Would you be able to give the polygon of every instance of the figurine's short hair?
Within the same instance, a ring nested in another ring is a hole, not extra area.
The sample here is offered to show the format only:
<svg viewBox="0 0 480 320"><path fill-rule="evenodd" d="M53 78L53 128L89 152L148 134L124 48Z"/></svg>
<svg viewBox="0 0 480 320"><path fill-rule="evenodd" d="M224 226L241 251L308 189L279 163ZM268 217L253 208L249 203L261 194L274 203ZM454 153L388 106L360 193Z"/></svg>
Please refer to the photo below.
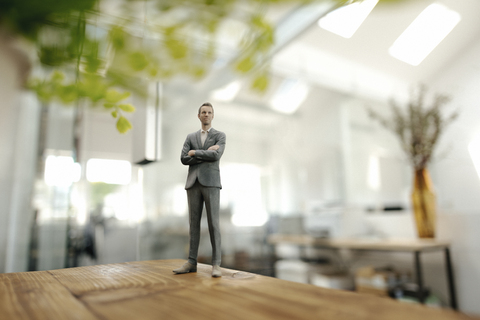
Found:
<svg viewBox="0 0 480 320"><path fill-rule="evenodd" d="M207 102L206 102L202 104L198 110L198 114L200 114L201 110L201 109L203 106L207 106L212 108L212 113L214 113L214 109L211 103Z"/></svg>

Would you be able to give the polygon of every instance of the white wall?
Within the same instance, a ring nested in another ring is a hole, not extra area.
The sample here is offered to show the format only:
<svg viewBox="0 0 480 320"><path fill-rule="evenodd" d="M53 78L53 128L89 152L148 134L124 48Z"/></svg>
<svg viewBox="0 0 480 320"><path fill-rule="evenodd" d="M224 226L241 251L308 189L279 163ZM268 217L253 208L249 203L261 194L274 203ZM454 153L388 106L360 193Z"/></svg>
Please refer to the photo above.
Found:
<svg viewBox="0 0 480 320"><path fill-rule="evenodd" d="M433 89L439 92L450 94L453 99L449 106L448 111L456 109L461 113L459 117L446 132L439 146L440 150L448 150L445 157L432 165L432 177L436 187L441 217L439 224L439 237L452 240L452 254L457 282L460 307L462 311L480 314L480 307L478 303L480 276L480 234L477 229L480 224L480 180L468 151L468 146L480 133L480 110L479 105L480 71L480 47L478 43L451 62L450 66L431 82Z"/></svg>
<svg viewBox="0 0 480 320"><path fill-rule="evenodd" d="M480 180L468 150L468 146L480 132L480 110L479 106L480 68L480 45L476 45L454 60L449 66L426 83L432 94L436 92L451 95L452 101L444 110L447 115L456 110L461 114L456 121L450 125L440 139L435 159L429 167L437 196L438 214L438 239L451 241L451 247L458 301L460 310L467 313L480 315L480 308L478 304L480 272L480 237L477 229L480 224ZM399 147L399 143L390 132L368 119L365 109L365 103L359 100L349 103L348 116L351 131L349 143L352 155L349 167L350 174L348 180L350 190L348 200L349 204L355 207L374 202L377 198L382 203L392 202L410 206L410 195L412 179L412 170ZM408 210L401 213L386 215L376 214L366 215L363 222L367 231L382 236L416 237L415 226L411 217L411 212ZM425 257L427 280L427 284L447 302L448 295L445 280L445 273L443 257L439 255ZM366 183L368 168L367 162L370 155L378 155L382 161L380 166L381 176L381 188L377 191L372 190ZM387 113L389 108L375 103L372 107L381 112Z"/></svg>
<svg viewBox="0 0 480 320"><path fill-rule="evenodd" d="M36 154L39 108L29 95L22 92L21 88L22 78L22 72L29 66L22 54L12 46L12 39L7 36L0 29L0 95L1 99L0 110L0 242L0 272L9 272L27 269L28 249L30 237L30 231L33 215L30 204L35 174Z"/></svg>
<svg viewBox="0 0 480 320"><path fill-rule="evenodd" d="M468 151L468 146L480 133L480 115L479 100L480 96L478 88L480 87L480 61L478 57L480 50L480 45L477 44L453 61L448 68L441 73L432 83L433 89L439 92L446 93L452 97L452 102L448 105L447 113L457 109L460 115L456 121L449 127L440 143L439 149L447 152L443 158L432 166L437 184L442 208L453 213L474 214L480 214L479 208L480 204L480 180Z"/></svg>

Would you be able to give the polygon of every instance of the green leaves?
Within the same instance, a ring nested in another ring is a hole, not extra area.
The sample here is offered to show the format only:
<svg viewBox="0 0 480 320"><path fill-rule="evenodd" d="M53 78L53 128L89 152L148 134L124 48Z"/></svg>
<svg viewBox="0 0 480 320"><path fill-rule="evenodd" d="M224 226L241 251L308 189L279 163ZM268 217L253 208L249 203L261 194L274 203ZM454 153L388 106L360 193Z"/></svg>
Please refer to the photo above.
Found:
<svg viewBox="0 0 480 320"><path fill-rule="evenodd" d="M178 26L175 26L166 28L164 32L165 36L164 44L168 51L170 55L173 59L182 59L186 57L189 50L187 43L183 40L182 40L178 34L179 28Z"/></svg>
<svg viewBox="0 0 480 320"><path fill-rule="evenodd" d="M103 61L100 59L95 55L91 54L92 55L87 55L85 58L84 67L85 65L85 71L89 73L96 73L100 68L103 64Z"/></svg>
<svg viewBox="0 0 480 320"><path fill-rule="evenodd" d="M122 110L126 112L133 112L135 111L135 107L133 105L129 104L121 104L120 103L119 108Z"/></svg>
<svg viewBox="0 0 480 320"><path fill-rule="evenodd" d="M42 81L38 79L31 80L29 84L29 88L36 91L38 96L42 101L47 102L54 100L58 100L65 104L70 104L80 99L86 99L94 103L94 106L101 102L103 106L106 110L110 110L111 114L114 118L118 118L117 125L118 132L125 133L133 127L128 120L122 116L122 112L131 113L135 111L135 107L131 104L123 101L130 97L130 92L121 92L116 89L111 87L115 84L109 83L102 77L98 75L86 74L82 75L78 81L68 80L64 73L55 70L50 77Z"/></svg>
<svg viewBox="0 0 480 320"><path fill-rule="evenodd" d="M125 133L132 128L132 126L130 122L125 117L121 116L120 116L116 124L117 130L121 133Z"/></svg>
<svg viewBox="0 0 480 320"><path fill-rule="evenodd" d="M132 126L128 119L121 115L121 111L130 113L135 111L135 107L131 104L124 103L120 104L118 102L122 101L130 96L130 92L124 92L122 93L114 89L111 89L106 92L104 107L107 109L115 109L111 112L112 118L118 118L116 125L117 130L121 133L125 133L130 130Z"/></svg>
<svg viewBox="0 0 480 320"><path fill-rule="evenodd" d="M73 84L69 84L71 85L67 85L59 87L57 92L60 99L63 103L68 104L72 103L78 99L78 92L77 87Z"/></svg>
<svg viewBox="0 0 480 320"><path fill-rule="evenodd" d="M124 49L126 42L126 35L124 29L120 26L113 26L110 31L109 34L109 41L112 45L115 50L120 50Z"/></svg>
<svg viewBox="0 0 480 320"><path fill-rule="evenodd" d="M106 94L105 99L107 103L114 104L129 97L130 96L130 92L124 92L122 93L118 91L115 89L111 89L106 92Z"/></svg>
<svg viewBox="0 0 480 320"><path fill-rule="evenodd" d="M255 77L253 82L252 83L251 87L252 89L260 92L264 92L268 87L269 83L269 78L267 74L265 73L261 73Z"/></svg>
<svg viewBox="0 0 480 320"><path fill-rule="evenodd" d="M141 71L145 69L148 66L149 62L145 53L141 52L134 52L130 54L129 53L128 60L129 66L135 71Z"/></svg>
<svg viewBox="0 0 480 320"><path fill-rule="evenodd" d="M86 74L82 76L78 82L76 83L79 91L79 96L86 98L90 100L95 104L101 100L105 99L106 93L110 85L110 84L105 81L101 76L97 75Z"/></svg>
<svg viewBox="0 0 480 320"><path fill-rule="evenodd" d="M262 15L255 11L250 17L248 23L250 30L249 34L241 40L240 44L243 49L242 54L237 60L234 65L237 72L246 74L250 74L252 80L251 87L254 90L258 92L265 92L269 84L269 76L265 69L267 69L268 63L265 59L265 56L273 45L274 43L274 28Z"/></svg>
<svg viewBox="0 0 480 320"><path fill-rule="evenodd" d="M252 56L247 56L242 59L236 64L235 69L240 72L245 73L249 72L255 65L255 63Z"/></svg>
<svg viewBox="0 0 480 320"><path fill-rule="evenodd" d="M36 91L38 96L41 101L46 102L51 101L54 97L58 97L62 102L71 102L75 100L78 96L77 90L75 86L67 85L62 85L65 78L64 74L58 71L56 71L51 74L50 78L43 81L36 79L31 80L26 86Z"/></svg>
<svg viewBox="0 0 480 320"><path fill-rule="evenodd" d="M232 69L251 78L251 88L264 93L269 84L268 65L268 53L274 43L274 28L263 15L267 5L275 3L306 3L312 0L155 0L142 2L146 18L140 22L137 15L139 7L138 1L118 0L119 14L98 11L104 0L77 0L73 1L57 0L23 0L19 1L0 1L0 19L4 28L10 28L12 33L32 40L36 46L40 62L45 66L61 69L45 79L31 79L28 86L44 101L56 99L67 105L82 99L93 107L103 106L117 121L117 129L121 132L127 132L132 126L122 114L134 112L135 107L125 101L129 96L129 92L141 93L144 89L143 82L165 80L177 75L185 75L197 79L206 76L222 51L218 50L218 31L233 20L242 26L242 35L235 38L237 51L226 54L238 57L229 63ZM336 0L341 4L347 0Z"/></svg>

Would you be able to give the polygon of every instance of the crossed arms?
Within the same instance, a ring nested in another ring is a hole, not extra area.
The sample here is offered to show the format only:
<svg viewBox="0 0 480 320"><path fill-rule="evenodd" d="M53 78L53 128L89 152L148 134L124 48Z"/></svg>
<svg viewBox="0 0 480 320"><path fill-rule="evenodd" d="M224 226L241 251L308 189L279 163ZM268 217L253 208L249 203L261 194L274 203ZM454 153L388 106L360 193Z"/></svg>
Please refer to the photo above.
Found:
<svg viewBox="0 0 480 320"><path fill-rule="evenodd" d="M225 148L225 144L226 138L224 133L220 133L215 143L217 143L206 150L194 150L189 138L187 137L182 150L181 161L184 165L193 165L204 162L211 162L220 160Z"/></svg>
<svg viewBox="0 0 480 320"><path fill-rule="evenodd" d="M219 149L221 147L218 145L214 145L210 147L206 150L215 150L215 151ZM192 157L195 156L195 150L191 150L188 152L188 156Z"/></svg>

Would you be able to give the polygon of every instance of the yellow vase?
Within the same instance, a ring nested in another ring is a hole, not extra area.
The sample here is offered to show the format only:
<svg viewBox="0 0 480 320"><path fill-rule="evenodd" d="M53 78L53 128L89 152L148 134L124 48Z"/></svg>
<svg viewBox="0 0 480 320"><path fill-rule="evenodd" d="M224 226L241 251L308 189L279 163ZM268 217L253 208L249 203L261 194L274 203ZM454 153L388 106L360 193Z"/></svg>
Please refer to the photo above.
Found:
<svg viewBox="0 0 480 320"><path fill-rule="evenodd" d="M424 168L415 171L414 183L413 187L412 198L413 209L417 228L418 238L435 238L436 220L436 206L435 202L436 198L433 191L433 187L428 170Z"/></svg>

